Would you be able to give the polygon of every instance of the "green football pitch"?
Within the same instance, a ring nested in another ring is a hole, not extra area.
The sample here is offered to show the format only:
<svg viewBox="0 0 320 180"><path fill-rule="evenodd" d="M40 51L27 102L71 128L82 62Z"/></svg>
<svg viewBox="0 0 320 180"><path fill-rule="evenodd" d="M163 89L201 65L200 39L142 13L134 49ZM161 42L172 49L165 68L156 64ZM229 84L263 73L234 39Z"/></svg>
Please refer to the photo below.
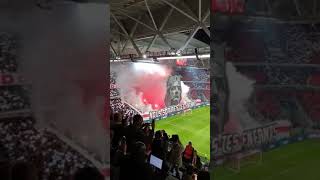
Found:
<svg viewBox="0 0 320 180"><path fill-rule="evenodd" d="M263 153L263 158L261 164L254 164L242 167L239 173L235 173L231 171L221 167L214 169L211 175L211 179L218 180L320 180L320 140L315 139L313 140L307 140L300 142L286 145L270 151Z"/></svg>
<svg viewBox="0 0 320 180"><path fill-rule="evenodd" d="M205 160L209 160L210 156L210 109L209 105L204 107L198 108L183 114L180 114L163 119L156 122L156 130L165 130L169 135L178 134L181 141L184 146L190 141L192 142L193 146L200 156Z"/></svg>

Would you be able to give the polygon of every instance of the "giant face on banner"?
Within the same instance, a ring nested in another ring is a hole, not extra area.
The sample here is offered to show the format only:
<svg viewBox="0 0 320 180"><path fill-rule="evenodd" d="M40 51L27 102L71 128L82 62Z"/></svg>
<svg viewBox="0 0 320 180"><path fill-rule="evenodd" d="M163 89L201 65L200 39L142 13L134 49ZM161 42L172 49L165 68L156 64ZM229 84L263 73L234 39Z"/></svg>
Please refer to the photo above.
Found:
<svg viewBox="0 0 320 180"><path fill-rule="evenodd" d="M181 76L173 75L175 76L170 76L167 81L167 88L165 100L165 103L167 107L174 105L178 105L180 103L181 99L182 90L181 85Z"/></svg>

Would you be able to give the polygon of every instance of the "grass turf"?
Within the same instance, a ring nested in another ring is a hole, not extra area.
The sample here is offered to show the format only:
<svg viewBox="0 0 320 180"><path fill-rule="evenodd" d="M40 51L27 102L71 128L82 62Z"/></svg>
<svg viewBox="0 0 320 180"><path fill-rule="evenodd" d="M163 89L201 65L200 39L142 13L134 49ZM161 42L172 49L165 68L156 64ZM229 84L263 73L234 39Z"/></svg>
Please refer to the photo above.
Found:
<svg viewBox="0 0 320 180"><path fill-rule="evenodd" d="M319 168L320 160L320 140L314 139L286 145L270 151L263 153L263 161L259 166L258 164L254 165L254 164L242 167L240 172L238 173L231 172L231 171L221 167L214 169L211 175L211 179L218 180L285 180L320 180L320 166Z"/></svg>
<svg viewBox="0 0 320 180"><path fill-rule="evenodd" d="M204 107L198 108L184 114L180 114L163 119L156 122L156 130L165 130L169 135L178 134L181 141L184 146L190 141L192 142L193 146L201 157L209 160L210 156L210 109L209 105Z"/></svg>

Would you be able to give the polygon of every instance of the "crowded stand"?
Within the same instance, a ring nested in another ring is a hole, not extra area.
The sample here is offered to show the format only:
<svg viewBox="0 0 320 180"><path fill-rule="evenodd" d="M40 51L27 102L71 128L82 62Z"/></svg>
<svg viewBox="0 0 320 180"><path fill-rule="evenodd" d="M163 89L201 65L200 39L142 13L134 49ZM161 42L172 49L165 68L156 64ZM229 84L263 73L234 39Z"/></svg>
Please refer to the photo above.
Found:
<svg viewBox="0 0 320 180"><path fill-rule="evenodd" d="M116 98L120 96L120 92L117 86L116 85L116 77L117 77L115 72L110 72L110 97L111 99Z"/></svg>
<svg viewBox="0 0 320 180"><path fill-rule="evenodd" d="M111 99L116 98L120 96L120 93L118 89L110 89L110 97Z"/></svg>
<svg viewBox="0 0 320 180"><path fill-rule="evenodd" d="M210 87L209 83L204 82L206 83L200 82L188 82L184 83L187 85L192 89L201 89L205 90L210 89Z"/></svg>
<svg viewBox="0 0 320 180"><path fill-rule="evenodd" d="M287 67L267 66L263 66L255 68L256 69L243 67L241 66L242 67L237 67L240 73L244 75L250 79L255 81L256 84L282 85L298 85L317 84L319 81L317 77L318 72L311 68L306 67L306 68Z"/></svg>
<svg viewBox="0 0 320 180"><path fill-rule="evenodd" d="M260 91L261 92L256 92L256 97L257 97L255 105L255 108L256 112L263 116L265 119L274 120L279 117L280 112L281 108L279 100L277 95L272 93Z"/></svg>
<svg viewBox="0 0 320 180"><path fill-rule="evenodd" d="M304 64L318 64L318 53L317 53L320 49L319 36L316 28L310 25L302 24L298 24L293 25L287 24L282 24L275 28L281 29L280 30L276 37L271 36L265 36L264 31L262 34L249 32L249 33L244 32L239 35L235 37L230 37L230 43L226 52L226 56L229 61L234 62L261 62L276 63L281 64L281 63Z"/></svg>
<svg viewBox="0 0 320 180"><path fill-rule="evenodd" d="M143 116L136 114L131 121L124 117L122 113L114 113L111 117L111 140L112 144L111 155L112 159L111 160L111 172L112 170L111 179L114 180L120 180L135 179L148 180L152 179L157 180L163 180L172 178L179 179L187 179L188 176L192 180L196 175L199 180L206 180L210 179L209 172L206 171L205 168L195 150L192 146L192 142L189 142L186 146L182 144L179 139L179 135L172 135L171 137L163 130L159 130L155 132L155 121L153 120L151 124L143 122ZM160 167L155 167L151 162L153 157L162 160Z"/></svg>
<svg viewBox="0 0 320 180"><path fill-rule="evenodd" d="M199 81L208 82L210 77L210 75L208 71L209 70L198 70L196 71L191 71L191 76L193 77L193 81Z"/></svg>
<svg viewBox="0 0 320 180"><path fill-rule="evenodd" d="M284 34L286 36L287 40L287 52L289 56L288 61L289 59L291 63L310 63L312 56L313 53L320 50L320 45L318 39L320 38L317 34L317 30L309 25L288 25L289 27L284 29L286 30Z"/></svg>
<svg viewBox="0 0 320 180"><path fill-rule="evenodd" d="M28 109L30 108L30 105L29 100L27 94L27 92L23 87L19 86L4 86L0 87L0 112L13 111Z"/></svg>
<svg viewBox="0 0 320 180"><path fill-rule="evenodd" d="M268 67L268 66L263 69L263 70L267 76L268 81L266 82L269 84L288 85L294 85L298 84L301 85L305 85L307 82L308 77L310 76L310 72L307 71L309 70L301 70L297 71L297 69L293 69L276 67Z"/></svg>
<svg viewBox="0 0 320 180"><path fill-rule="evenodd" d="M75 149L70 146L63 140L50 131L46 130L40 130L36 128L36 121L30 113L31 106L30 102L30 86L26 84L13 83L8 83L0 85L0 113L1 117L0 122L0 174L1 178L12 180L16 179L51 180L62 180L79 179L79 174L88 173L100 178L100 180L104 178L94 165ZM0 73L17 75L18 62L16 61L17 41L13 35L6 33L0 32Z"/></svg>
<svg viewBox="0 0 320 180"><path fill-rule="evenodd" d="M110 74L110 84L116 84L116 80L117 76L116 72L111 71Z"/></svg>
<svg viewBox="0 0 320 180"><path fill-rule="evenodd" d="M320 84L317 66L308 66L314 64L319 64L319 57L320 45L318 40L320 37L317 30L318 24L313 26L304 24L276 24L275 27L279 30L277 33L267 36L261 36L260 32L241 32L231 38L225 53L226 60L235 63L255 63L260 66L248 66L235 64L237 70L243 75L254 81L256 85L260 85L260 89L254 93L257 98L254 104L249 111L253 112L252 114L259 115L262 119L274 120L282 118L283 112L297 110L296 103L301 105L300 111L313 121L315 126L319 124L318 119L319 115L317 105L318 99L316 87ZM277 85L286 88L293 86L298 88L292 89L293 94L289 97L281 93L281 89L266 90L273 85ZM287 101L280 100L279 97L288 97ZM258 63L272 63L273 65L261 65ZM310 88L315 89L311 92Z"/></svg>
<svg viewBox="0 0 320 180"><path fill-rule="evenodd" d="M196 81L205 82L209 82L210 78L210 73L208 69L199 68L195 68L185 67L187 68L183 68L177 69L177 73L178 71L182 76L182 80L185 81Z"/></svg>
<svg viewBox="0 0 320 180"><path fill-rule="evenodd" d="M182 79L184 82L184 84L190 87L189 97L192 99L201 99L204 101L208 101L210 98L210 73L208 69L200 68L189 67L186 67L178 69L178 72L182 75Z"/></svg>
<svg viewBox="0 0 320 180"><path fill-rule="evenodd" d="M128 105L121 100L121 98L115 98L110 100L110 105L113 112L123 112L123 116L126 118L132 117L136 114L139 114L139 112L138 112Z"/></svg>
<svg viewBox="0 0 320 180"><path fill-rule="evenodd" d="M17 67L18 65L16 60L17 42L15 38L12 34L9 34L4 32L0 32L0 72L3 73L17 72Z"/></svg>
<svg viewBox="0 0 320 180"><path fill-rule="evenodd" d="M34 128L35 124L35 119L28 117L19 117L15 118L2 119L0 122L0 141L4 148L5 149L8 162L13 164L17 162L32 162L36 169L39 179L47 180L54 179L60 180L69 179L76 170L86 167L94 167L92 163L87 160L80 154L61 140L55 135L48 131L40 131Z"/></svg>

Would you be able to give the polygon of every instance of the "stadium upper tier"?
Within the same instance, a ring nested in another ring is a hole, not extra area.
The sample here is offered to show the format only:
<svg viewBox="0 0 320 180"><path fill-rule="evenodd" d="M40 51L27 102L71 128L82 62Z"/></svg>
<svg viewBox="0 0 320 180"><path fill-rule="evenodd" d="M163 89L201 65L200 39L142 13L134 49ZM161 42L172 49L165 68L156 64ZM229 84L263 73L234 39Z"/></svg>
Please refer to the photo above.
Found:
<svg viewBox="0 0 320 180"><path fill-rule="evenodd" d="M280 63L301 64L319 64L319 57L320 43L320 36L318 28L320 28L320 24L289 24L267 23L268 26L264 27L259 26L257 22L249 28L247 24L239 25L240 30L235 33L230 33L228 40L228 46L226 54L228 61L243 63L246 62L265 63L264 62L280 64Z"/></svg>
<svg viewBox="0 0 320 180"><path fill-rule="evenodd" d="M17 42L16 38L11 34L4 32L0 32L0 72L3 73L12 73L17 71L18 64L16 60Z"/></svg>
<svg viewBox="0 0 320 180"><path fill-rule="evenodd" d="M223 53L226 61L231 62L236 67L236 71L254 81L254 90L246 108L249 110L251 116L262 121L272 121L284 119L288 119L292 121L294 126L298 126L302 123L306 126L320 128L320 123L318 120L317 106L320 80L319 76L320 64L319 54L320 50L320 34L319 32L320 24L301 23L297 24L292 23L278 22L270 20L257 19L256 21L250 23L244 22L234 22L231 29L226 27L224 41L227 43ZM222 33L218 29L216 33Z"/></svg>

